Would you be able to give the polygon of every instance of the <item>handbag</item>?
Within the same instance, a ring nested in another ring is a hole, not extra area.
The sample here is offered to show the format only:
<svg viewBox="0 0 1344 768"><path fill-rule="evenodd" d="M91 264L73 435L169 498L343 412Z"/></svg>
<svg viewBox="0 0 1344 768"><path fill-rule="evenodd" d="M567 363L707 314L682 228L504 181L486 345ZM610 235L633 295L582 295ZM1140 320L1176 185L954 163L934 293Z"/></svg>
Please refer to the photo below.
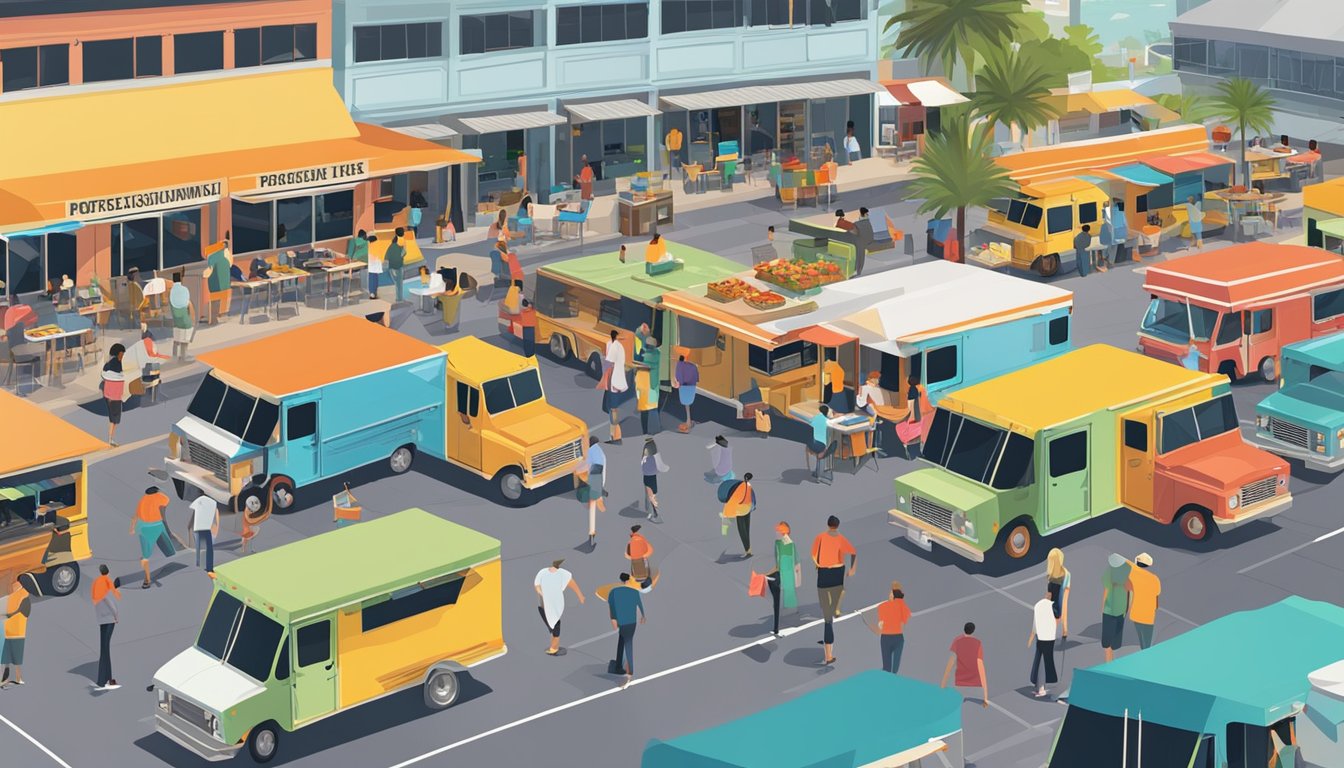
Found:
<svg viewBox="0 0 1344 768"><path fill-rule="evenodd" d="M610 390L610 380L612 372L612 366L604 364L603 368L603 372L599 380L596 388L606 390Z"/></svg>
<svg viewBox="0 0 1344 768"><path fill-rule="evenodd" d="M768 410L758 410L755 415L755 428L758 432L769 433L772 428L772 423L771 416Z"/></svg>
<svg viewBox="0 0 1344 768"><path fill-rule="evenodd" d="M753 570L751 573L748 590L749 597L763 597L766 590L766 576Z"/></svg>
<svg viewBox="0 0 1344 768"><path fill-rule="evenodd" d="M588 503L591 499L591 486L586 482L581 482L576 489L576 498L581 503Z"/></svg>

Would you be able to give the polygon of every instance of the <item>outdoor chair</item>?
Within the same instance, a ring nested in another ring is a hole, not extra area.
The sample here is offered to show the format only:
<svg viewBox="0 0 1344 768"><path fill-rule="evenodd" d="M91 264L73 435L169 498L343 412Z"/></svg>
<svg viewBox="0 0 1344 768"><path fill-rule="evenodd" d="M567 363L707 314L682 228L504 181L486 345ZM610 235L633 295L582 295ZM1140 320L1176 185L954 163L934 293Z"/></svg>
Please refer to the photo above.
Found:
<svg viewBox="0 0 1344 768"><path fill-rule="evenodd" d="M17 394L21 394L22 377L20 371L27 370L31 384L30 392L37 387L37 380L42 367L42 357L29 351L31 346L24 336L24 324L16 324L6 329L3 353L0 357L0 364L7 364L8 368L4 381L4 386L9 387Z"/></svg>
<svg viewBox="0 0 1344 768"><path fill-rule="evenodd" d="M555 233L558 213L558 205L543 205L534 203L529 208L528 217L531 221L532 242L535 242L537 229L543 228L552 235Z"/></svg>
<svg viewBox="0 0 1344 768"><path fill-rule="evenodd" d="M556 219L561 238L564 238L565 225L570 224L575 225L577 229L577 237L581 246L583 245L587 219L590 205L590 201L583 201L579 211L564 210L559 212Z"/></svg>

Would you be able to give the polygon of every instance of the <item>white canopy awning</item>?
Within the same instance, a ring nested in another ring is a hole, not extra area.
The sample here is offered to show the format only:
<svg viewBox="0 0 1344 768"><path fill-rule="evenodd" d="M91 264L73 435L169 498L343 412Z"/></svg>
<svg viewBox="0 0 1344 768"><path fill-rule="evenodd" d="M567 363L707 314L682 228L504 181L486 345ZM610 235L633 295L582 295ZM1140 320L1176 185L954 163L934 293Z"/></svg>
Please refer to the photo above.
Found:
<svg viewBox="0 0 1344 768"><path fill-rule="evenodd" d="M440 123L426 123L422 124L397 126L387 126L392 130L405 135L431 141L436 141L448 139L458 135L458 132L447 126Z"/></svg>
<svg viewBox="0 0 1344 768"><path fill-rule="evenodd" d="M652 116L660 115L660 111L644 102L634 99L622 99L610 101L565 104L565 109L569 112L572 122L577 123Z"/></svg>
<svg viewBox="0 0 1344 768"><path fill-rule="evenodd" d="M910 82L906 86L924 107L939 107L968 102L967 97L936 80L929 79Z"/></svg>
<svg viewBox="0 0 1344 768"><path fill-rule="evenodd" d="M568 123L567 119L549 111L538 110L532 111L496 114L459 118L459 122L470 131L478 134L546 127Z"/></svg>
<svg viewBox="0 0 1344 768"><path fill-rule="evenodd" d="M801 100L834 98L870 94L880 94L886 90L878 83L860 79L833 80L730 88L692 93L661 96L661 100L672 107L691 111L765 103Z"/></svg>

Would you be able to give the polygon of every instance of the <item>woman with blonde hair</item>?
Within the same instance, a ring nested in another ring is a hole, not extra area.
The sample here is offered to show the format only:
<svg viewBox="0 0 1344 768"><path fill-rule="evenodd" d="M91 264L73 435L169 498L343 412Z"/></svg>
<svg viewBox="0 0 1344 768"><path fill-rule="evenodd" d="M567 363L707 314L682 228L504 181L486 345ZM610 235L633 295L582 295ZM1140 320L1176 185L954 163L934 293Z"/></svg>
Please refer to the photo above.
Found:
<svg viewBox="0 0 1344 768"><path fill-rule="evenodd" d="M1068 634L1068 598L1071 580L1071 573L1064 565L1064 552L1058 548L1052 548L1047 557L1047 567L1048 589L1052 597L1055 617L1060 621L1061 629L1061 637L1066 639Z"/></svg>

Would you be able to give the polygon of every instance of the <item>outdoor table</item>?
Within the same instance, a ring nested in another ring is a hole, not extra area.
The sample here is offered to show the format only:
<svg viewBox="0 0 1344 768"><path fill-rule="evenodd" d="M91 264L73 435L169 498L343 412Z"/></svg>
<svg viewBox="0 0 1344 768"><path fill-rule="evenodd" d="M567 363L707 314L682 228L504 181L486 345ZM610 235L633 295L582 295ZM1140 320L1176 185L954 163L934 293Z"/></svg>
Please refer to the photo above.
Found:
<svg viewBox="0 0 1344 768"><path fill-rule="evenodd" d="M409 288L409 293L420 298L419 307L416 311L417 314L428 315L434 314L430 300L434 297L447 291L443 281L435 274L428 283L418 283Z"/></svg>
<svg viewBox="0 0 1344 768"><path fill-rule="evenodd" d="M95 332L100 339L103 335L103 329L110 317L111 312L115 309L115 305L110 302L98 302L100 303L83 306L78 309L78 315L85 317L91 317Z"/></svg>
<svg viewBox="0 0 1344 768"><path fill-rule="evenodd" d="M59 341L83 335L89 329L67 330L54 325L46 325L25 330L24 334L25 340L31 343L45 343L45 358L43 366L47 372L47 381L43 385L63 389L62 372L63 367L56 364Z"/></svg>
<svg viewBox="0 0 1344 768"><path fill-rule="evenodd" d="M327 309L327 300L336 299L339 304L349 303L352 292L357 297L362 295L362 291L352 291L355 280L355 275L359 270L367 268L367 263L356 260L352 260L344 264L323 263L319 268L326 278L325 291L323 295L323 308ZM343 281L344 289L339 293L333 293L333 278L338 278Z"/></svg>
<svg viewBox="0 0 1344 768"><path fill-rule="evenodd" d="M254 293L259 290L265 289L268 315L273 306L276 320L280 320L280 307L283 296L283 284L289 281L297 281L309 276L305 271L293 273L274 274L266 278L256 278L245 281L239 284L245 293ZM279 287L279 294L275 300L271 299L272 289ZM250 300L245 303L250 310ZM246 318L242 317L240 321L246 323ZM299 310L296 304L296 312Z"/></svg>
<svg viewBox="0 0 1344 768"><path fill-rule="evenodd" d="M874 422L865 412L858 411L848 414L834 414L829 418L842 420L853 419L853 424L837 424L833 422L828 425L831 438L839 437L838 453L842 459L853 459L856 469L863 454L855 451L853 443L854 438L874 430ZM811 419L819 413L820 401L808 401L791 405L788 410L790 416L805 423L810 423ZM832 462L835 454L831 455Z"/></svg>
<svg viewBox="0 0 1344 768"><path fill-rule="evenodd" d="M459 276L459 284L465 293L477 294L480 284L493 283L494 278L489 257L456 252L441 255L437 258L435 268L446 267L457 268ZM462 285L464 276L469 284Z"/></svg>

